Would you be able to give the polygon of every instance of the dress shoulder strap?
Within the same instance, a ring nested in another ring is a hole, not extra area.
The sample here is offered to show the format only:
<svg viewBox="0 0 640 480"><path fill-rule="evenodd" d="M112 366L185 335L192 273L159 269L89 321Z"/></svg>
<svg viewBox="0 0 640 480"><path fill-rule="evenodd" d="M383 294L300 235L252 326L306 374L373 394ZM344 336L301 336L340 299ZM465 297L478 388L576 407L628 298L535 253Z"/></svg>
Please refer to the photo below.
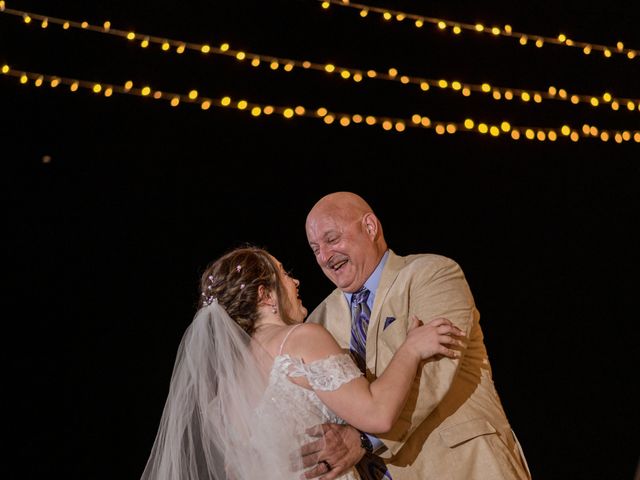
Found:
<svg viewBox="0 0 640 480"><path fill-rule="evenodd" d="M281 356L285 343L290 335L294 330L304 324L301 323L294 326L288 331L283 340L280 346L279 353Z"/></svg>

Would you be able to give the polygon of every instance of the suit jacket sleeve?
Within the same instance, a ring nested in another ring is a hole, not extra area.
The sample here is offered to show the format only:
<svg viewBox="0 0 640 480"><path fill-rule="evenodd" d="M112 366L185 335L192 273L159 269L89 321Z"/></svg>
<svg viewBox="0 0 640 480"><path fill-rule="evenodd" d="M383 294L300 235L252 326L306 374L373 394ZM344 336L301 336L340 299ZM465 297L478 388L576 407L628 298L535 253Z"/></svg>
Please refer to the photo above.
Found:
<svg viewBox="0 0 640 480"><path fill-rule="evenodd" d="M415 271L408 277L406 286L402 280L400 287L408 291L406 319L407 323L414 314L425 323L440 317L447 318L466 333L467 337L481 335L479 328L474 328L479 318L468 284L460 267L453 260L439 256L430 256L429 261L415 260ZM394 427L389 433L379 436L389 450L384 456L392 455L398 452L417 427L431 415L438 416L434 413L445 396L455 394L457 377L465 362L465 356L470 353L465 346L460 359L441 358L428 360L422 364L421 374L417 375L410 391L409 398Z"/></svg>

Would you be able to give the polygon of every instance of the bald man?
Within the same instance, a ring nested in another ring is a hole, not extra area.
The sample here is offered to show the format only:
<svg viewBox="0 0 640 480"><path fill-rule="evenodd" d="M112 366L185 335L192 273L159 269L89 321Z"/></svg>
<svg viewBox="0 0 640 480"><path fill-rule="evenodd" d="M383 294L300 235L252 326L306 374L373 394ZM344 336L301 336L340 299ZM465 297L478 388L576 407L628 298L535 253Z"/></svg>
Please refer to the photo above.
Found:
<svg viewBox="0 0 640 480"><path fill-rule="evenodd" d="M453 260L430 253L400 257L387 247L381 223L365 200L351 192L336 192L321 198L307 215L306 231L309 244L322 271L337 287L311 314L308 321L323 324L343 348L350 349L356 358L361 355L362 367L370 381L382 373L405 337L413 314L425 322L440 317L447 318L464 331L468 339L458 359L443 358L425 363L417 376L403 411L392 430L375 438L348 426L324 425L326 445L318 457L333 469L323 479L335 478L355 464L363 478L392 478L396 480L491 480L530 479L530 474L520 446L512 431L495 388L479 322L479 314L462 271Z"/></svg>

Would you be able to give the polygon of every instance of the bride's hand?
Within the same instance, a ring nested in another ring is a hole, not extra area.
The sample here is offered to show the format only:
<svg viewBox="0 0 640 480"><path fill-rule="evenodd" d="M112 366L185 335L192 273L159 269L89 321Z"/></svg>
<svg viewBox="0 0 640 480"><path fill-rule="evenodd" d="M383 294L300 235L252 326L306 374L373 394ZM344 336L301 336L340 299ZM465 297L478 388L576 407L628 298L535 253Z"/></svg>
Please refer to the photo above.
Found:
<svg viewBox="0 0 640 480"><path fill-rule="evenodd" d="M422 361L436 355L442 355L451 358L456 358L460 357L460 352L449 347L458 346L462 346L462 342L458 339L465 336L464 332L457 327L450 321L444 318L437 318L423 325L421 321L415 315L411 319L411 324L403 346L411 351L418 356Z"/></svg>

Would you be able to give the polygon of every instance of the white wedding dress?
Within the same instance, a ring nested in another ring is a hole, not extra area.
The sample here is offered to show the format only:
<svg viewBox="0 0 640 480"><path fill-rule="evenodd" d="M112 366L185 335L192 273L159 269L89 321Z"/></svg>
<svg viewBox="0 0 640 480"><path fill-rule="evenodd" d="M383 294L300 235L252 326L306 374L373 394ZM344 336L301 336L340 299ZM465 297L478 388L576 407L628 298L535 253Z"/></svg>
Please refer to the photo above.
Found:
<svg viewBox="0 0 640 480"><path fill-rule="evenodd" d="M285 420L289 426L293 425L296 431L295 445L302 445L319 439L306 433L306 429L324 423L335 423L344 424L345 422L328 408L319 398L315 391L335 391L342 385L362 376L361 372L347 353L330 356L305 365L300 358L294 358L286 354L275 357L263 399L256 411L262 422L271 415ZM342 480L356 480L361 478L353 467L338 478ZM304 377L314 390L307 389L291 381L289 377ZM299 479L301 471L280 478Z"/></svg>

